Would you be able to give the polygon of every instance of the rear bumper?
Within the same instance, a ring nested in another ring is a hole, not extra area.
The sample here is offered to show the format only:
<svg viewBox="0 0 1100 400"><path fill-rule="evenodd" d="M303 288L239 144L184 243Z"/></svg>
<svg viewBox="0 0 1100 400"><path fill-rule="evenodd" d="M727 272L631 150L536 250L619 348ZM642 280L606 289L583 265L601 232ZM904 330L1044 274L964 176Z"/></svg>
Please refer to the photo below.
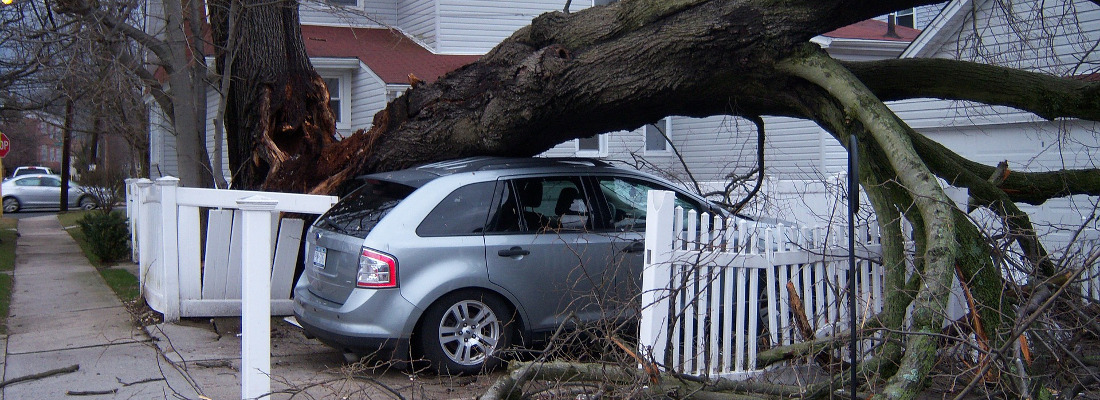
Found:
<svg viewBox="0 0 1100 400"><path fill-rule="evenodd" d="M313 325L303 320L296 310L295 314L298 322L306 332L328 345L346 352L354 353L361 356L369 356L373 358L397 361L408 361L412 360L410 343L409 339L395 338L383 338L351 336L330 332Z"/></svg>
<svg viewBox="0 0 1100 400"><path fill-rule="evenodd" d="M330 302L311 293L304 277L294 290L294 315L307 333L336 348L357 354L398 361L410 360L410 346L411 328L420 314L419 310L401 296L396 289L376 290L357 290L342 304Z"/></svg>

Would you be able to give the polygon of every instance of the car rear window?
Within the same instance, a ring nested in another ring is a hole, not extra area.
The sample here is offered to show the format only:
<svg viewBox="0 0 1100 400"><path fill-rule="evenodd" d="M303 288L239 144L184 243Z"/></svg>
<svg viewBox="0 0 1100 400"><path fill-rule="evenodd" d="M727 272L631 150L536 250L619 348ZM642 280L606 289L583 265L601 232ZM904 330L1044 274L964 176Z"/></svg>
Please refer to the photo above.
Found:
<svg viewBox="0 0 1100 400"><path fill-rule="evenodd" d="M377 180L370 180L362 186L344 197L318 220L317 226L324 229L361 238L365 238L370 231L375 226L395 207L411 193L415 188L397 183Z"/></svg>
<svg viewBox="0 0 1100 400"><path fill-rule="evenodd" d="M50 172L47 169L30 167L31 168L23 168L16 171L15 175L38 174L46 174Z"/></svg>

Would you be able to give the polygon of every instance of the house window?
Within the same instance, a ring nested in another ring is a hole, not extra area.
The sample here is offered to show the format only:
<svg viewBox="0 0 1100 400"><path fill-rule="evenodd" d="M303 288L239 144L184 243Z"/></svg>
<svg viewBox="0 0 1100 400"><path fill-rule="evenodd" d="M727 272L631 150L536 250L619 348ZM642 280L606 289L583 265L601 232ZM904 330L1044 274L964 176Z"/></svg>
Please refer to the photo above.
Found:
<svg viewBox="0 0 1100 400"><path fill-rule="evenodd" d="M338 123L342 120L341 105L340 82L340 78L325 78L324 81L330 96L329 104L335 116L335 118Z"/></svg>
<svg viewBox="0 0 1100 400"><path fill-rule="evenodd" d="M913 28L915 27L915 8L909 8L907 9L898 11L894 13L895 19L895 23L899 26L903 26Z"/></svg>
<svg viewBox="0 0 1100 400"><path fill-rule="evenodd" d="M327 2L334 5L343 6L351 6L353 7L358 5L358 0L327 0Z"/></svg>
<svg viewBox="0 0 1100 400"><path fill-rule="evenodd" d="M576 151L576 155L580 157L602 157L607 156L607 140L606 135L595 135L590 137L577 139L575 141L577 147Z"/></svg>
<svg viewBox="0 0 1100 400"><path fill-rule="evenodd" d="M617 0L593 0L593 6L600 6L609 4L619 1Z"/></svg>
<svg viewBox="0 0 1100 400"><path fill-rule="evenodd" d="M669 141L672 135L671 124L671 117L666 117L655 123L647 124L642 127L645 144L644 153L648 155L662 155L671 153L671 145Z"/></svg>
<svg viewBox="0 0 1100 400"><path fill-rule="evenodd" d="M328 74L321 72L321 74L330 97L329 104L335 118L337 129L349 129L351 114L350 75L336 73Z"/></svg>

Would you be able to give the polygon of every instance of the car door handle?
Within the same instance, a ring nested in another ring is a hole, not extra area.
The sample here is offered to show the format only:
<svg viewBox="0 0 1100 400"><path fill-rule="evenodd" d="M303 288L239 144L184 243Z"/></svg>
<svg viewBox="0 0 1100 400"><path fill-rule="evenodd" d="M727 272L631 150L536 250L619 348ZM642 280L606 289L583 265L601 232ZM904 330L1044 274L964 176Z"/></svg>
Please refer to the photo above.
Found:
<svg viewBox="0 0 1100 400"><path fill-rule="evenodd" d="M641 252L645 250L645 246L644 241L640 240L636 240L622 249L622 252L628 253L632 253Z"/></svg>
<svg viewBox="0 0 1100 400"><path fill-rule="evenodd" d="M525 256L530 254L530 251L524 249L520 247L516 246L506 250L498 250L498 256L504 257L508 257Z"/></svg>

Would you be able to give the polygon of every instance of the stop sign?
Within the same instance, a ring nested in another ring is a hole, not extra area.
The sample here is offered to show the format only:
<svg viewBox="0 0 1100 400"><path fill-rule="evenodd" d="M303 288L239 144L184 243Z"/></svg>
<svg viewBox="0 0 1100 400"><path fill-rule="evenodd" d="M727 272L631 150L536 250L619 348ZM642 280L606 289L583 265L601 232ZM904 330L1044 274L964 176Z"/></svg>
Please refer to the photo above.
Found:
<svg viewBox="0 0 1100 400"><path fill-rule="evenodd" d="M0 132L0 159L6 156L10 150L11 146L9 138L4 134Z"/></svg>

